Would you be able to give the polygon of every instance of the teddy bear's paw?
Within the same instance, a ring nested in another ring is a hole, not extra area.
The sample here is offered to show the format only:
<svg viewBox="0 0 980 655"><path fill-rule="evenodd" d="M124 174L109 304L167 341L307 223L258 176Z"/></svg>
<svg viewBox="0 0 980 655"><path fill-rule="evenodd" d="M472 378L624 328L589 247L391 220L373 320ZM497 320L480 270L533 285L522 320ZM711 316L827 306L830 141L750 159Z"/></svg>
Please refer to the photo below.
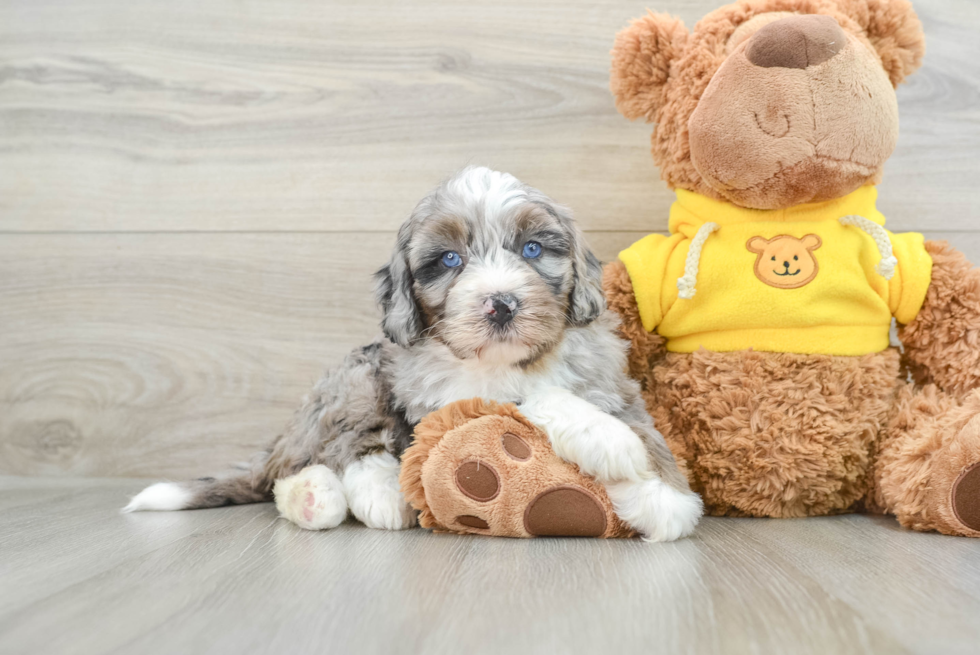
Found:
<svg viewBox="0 0 980 655"><path fill-rule="evenodd" d="M946 425L939 423L939 430L950 429L953 433L936 432L933 442L942 444L925 459L920 448L897 447L886 453L888 463L883 467L881 487L889 508L903 525L919 531L936 531L949 535L980 538L980 390L972 392L965 400L964 404L945 413ZM928 425L935 431L936 425Z"/></svg>
<svg viewBox="0 0 980 655"><path fill-rule="evenodd" d="M644 540L655 542L671 541L690 535L701 518L703 511L703 503L698 495L689 491L680 491L658 479L653 478L638 482L629 481L607 484L606 489L619 518L643 536Z"/></svg>
<svg viewBox="0 0 980 655"><path fill-rule="evenodd" d="M387 452L368 455L348 466L344 473L343 485L352 514L369 528L392 530L399 530L413 527L416 523L416 513L406 501L399 487L399 462L394 456Z"/></svg>
<svg viewBox="0 0 980 655"><path fill-rule="evenodd" d="M305 467L299 473L276 481L274 488L275 503L280 515L304 529L315 530L334 528L344 521L347 515L348 507L341 481L332 470L323 465Z"/></svg>
<svg viewBox="0 0 980 655"><path fill-rule="evenodd" d="M951 442L946 447L945 458L949 464L938 468L951 470L944 476L940 474L935 482L935 486L942 486L942 477L951 480L949 495L950 510L954 518L965 530L956 531L969 536L980 536L980 456L980 415L976 415L967 422Z"/></svg>
<svg viewBox="0 0 980 655"><path fill-rule="evenodd" d="M970 530L980 532L980 461L963 469L953 484L951 499L953 510L957 519Z"/></svg>
<svg viewBox="0 0 980 655"><path fill-rule="evenodd" d="M510 417L492 415L479 418L449 432L431 452L422 469L422 479L427 503L438 528L459 532L512 537L552 536L612 537L630 536L633 532L617 518L602 486L556 455L543 432Z"/></svg>

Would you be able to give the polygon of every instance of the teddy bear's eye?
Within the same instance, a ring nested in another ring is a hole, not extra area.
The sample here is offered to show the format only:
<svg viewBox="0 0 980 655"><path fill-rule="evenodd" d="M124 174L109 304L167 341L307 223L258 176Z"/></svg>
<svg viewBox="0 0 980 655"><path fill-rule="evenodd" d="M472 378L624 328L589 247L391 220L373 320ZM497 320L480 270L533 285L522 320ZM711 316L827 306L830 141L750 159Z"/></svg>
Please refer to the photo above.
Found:
<svg viewBox="0 0 980 655"><path fill-rule="evenodd" d="M798 256L794 256L794 261L798 261Z"/></svg>
<svg viewBox="0 0 980 655"><path fill-rule="evenodd" d="M771 259L772 261L776 261L776 259L774 255Z"/></svg>

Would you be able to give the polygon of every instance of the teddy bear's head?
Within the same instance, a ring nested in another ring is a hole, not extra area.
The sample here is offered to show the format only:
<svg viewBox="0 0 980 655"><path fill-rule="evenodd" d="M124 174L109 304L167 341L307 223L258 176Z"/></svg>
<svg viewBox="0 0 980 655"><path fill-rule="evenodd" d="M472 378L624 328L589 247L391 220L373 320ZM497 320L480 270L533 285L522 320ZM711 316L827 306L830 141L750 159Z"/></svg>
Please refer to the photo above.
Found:
<svg viewBox="0 0 980 655"><path fill-rule="evenodd" d="M689 32L680 20L661 14L647 14L616 35L610 84L619 110L630 119L642 117L655 124L651 151L668 184L749 208L774 209L843 196L863 185L880 181L883 165L895 147L899 127L895 86L920 65L924 49L923 29L908 0L741 0L710 13Z"/></svg>

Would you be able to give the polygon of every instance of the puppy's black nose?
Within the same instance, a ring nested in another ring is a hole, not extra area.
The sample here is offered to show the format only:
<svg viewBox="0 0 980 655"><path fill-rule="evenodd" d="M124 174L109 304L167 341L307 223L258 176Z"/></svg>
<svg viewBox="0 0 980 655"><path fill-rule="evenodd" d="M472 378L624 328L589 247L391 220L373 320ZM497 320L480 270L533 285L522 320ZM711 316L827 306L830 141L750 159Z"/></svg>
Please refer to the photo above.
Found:
<svg viewBox="0 0 980 655"><path fill-rule="evenodd" d="M487 319L499 326L503 326L512 320L517 311L517 300L511 294L499 294L491 297L484 303L485 312Z"/></svg>

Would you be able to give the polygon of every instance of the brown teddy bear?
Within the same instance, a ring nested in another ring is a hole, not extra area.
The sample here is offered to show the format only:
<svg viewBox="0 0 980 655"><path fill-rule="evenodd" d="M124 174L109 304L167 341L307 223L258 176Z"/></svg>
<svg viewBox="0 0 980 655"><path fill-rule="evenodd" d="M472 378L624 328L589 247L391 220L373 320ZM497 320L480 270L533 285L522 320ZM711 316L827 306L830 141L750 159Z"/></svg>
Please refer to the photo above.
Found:
<svg viewBox="0 0 980 655"><path fill-rule="evenodd" d="M980 322L980 273L947 243L926 241L918 234L890 234L875 206L876 184L897 140L898 116L894 87L919 66L925 48L921 24L907 0L741 0L710 13L689 32L678 19L653 13L636 20L616 37L610 85L621 113L653 123L652 155L677 199L670 212L669 234L645 237L606 267L604 281L608 304L621 316L623 333L632 343L630 373L641 382L648 408L712 515L798 517L864 510L894 514L904 527L980 537ZM897 321L902 350L888 346L891 318Z"/></svg>

